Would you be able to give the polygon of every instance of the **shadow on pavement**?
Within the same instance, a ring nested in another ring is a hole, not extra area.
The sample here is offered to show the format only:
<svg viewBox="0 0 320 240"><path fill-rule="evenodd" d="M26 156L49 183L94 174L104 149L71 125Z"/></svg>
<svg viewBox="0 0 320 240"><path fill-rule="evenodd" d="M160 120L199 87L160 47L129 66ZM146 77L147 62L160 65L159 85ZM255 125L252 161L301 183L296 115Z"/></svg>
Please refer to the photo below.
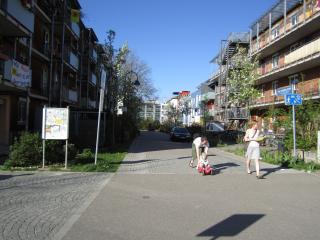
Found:
<svg viewBox="0 0 320 240"><path fill-rule="evenodd" d="M239 234L244 230L265 216L264 214L235 214L211 227L202 232L197 235L197 237L212 237L212 240L218 239L220 237L233 237Z"/></svg>
<svg viewBox="0 0 320 240"><path fill-rule="evenodd" d="M147 160L142 160L126 161L122 161L121 164L134 164L145 163L155 161L161 160L159 159L145 159ZM118 163L110 162L112 163L110 164L120 164Z"/></svg>
<svg viewBox="0 0 320 240"><path fill-rule="evenodd" d="M266 172L260 176L264 177L263 178L267 176L272 173L274 173L283 169L287 169L286 168L279 166L280 167L270 168L264 168L259 171L261 171Z"/></svg>
<svg viewBox="0 0 320 240"><path fill-rule="evenodd" d="M215 170L215 174L219 174L221 171L231 167L239 167L240 165L233 163L223 163L221 164L214 164L213 166Z"/></svg>
<svg viewBox="0 0 320 240"><path fill-rule="evenodd" d="M0 175L0 181L16 177L23 176L33 175L33 173L27 173L29 174L25 174L13 175L10 174L6 175Z"/></svg>

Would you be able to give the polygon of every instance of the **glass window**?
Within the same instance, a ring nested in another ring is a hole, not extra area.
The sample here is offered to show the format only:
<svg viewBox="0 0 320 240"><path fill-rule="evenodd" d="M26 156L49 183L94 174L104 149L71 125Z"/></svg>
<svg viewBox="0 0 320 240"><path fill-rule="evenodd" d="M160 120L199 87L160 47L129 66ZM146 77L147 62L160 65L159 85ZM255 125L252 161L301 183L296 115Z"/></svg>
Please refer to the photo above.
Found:
<svg viewBox="0 0 320 240"><path fill-rule="evenodd" d="M26 99L20 98L18 104L18 123L20 124L24 124L26 119L26 108L27 106Z"/></svg>
<svg viewBox="0 0 320 240"><path fill-rule="evenodd" d="M279 55L277 54L278 55L274 55L272 58L272 69L278 68L279 64Z"/></svg>
<svg viewBox="0 0 320 240"><path fill-rule="evenodd" d="M289 84L295 92L297 89L297 85L299 82L299 77L296 73L296 75L290 76L289 79Z"/></svg>
<svg viewBox="0 0 320 240"><path fill-rule="evenodd" d="M295 27L298 23L299 22L298 13L297 13L291 16L291 23L292 27Z"/></svg>
<svg viewBox="0 0 320 240"><path fill-rule="evenodd" d="M278 81L273 81L272 84L272 95L277 95L278 83Z"/></svg>
<svg viewBox="0 0 320 240"><path fill-rule="evenodd" d="M271 32L271 36L272 40L277 38L279 35L279 26L278 26L274 28L273 28Z"/></svg>

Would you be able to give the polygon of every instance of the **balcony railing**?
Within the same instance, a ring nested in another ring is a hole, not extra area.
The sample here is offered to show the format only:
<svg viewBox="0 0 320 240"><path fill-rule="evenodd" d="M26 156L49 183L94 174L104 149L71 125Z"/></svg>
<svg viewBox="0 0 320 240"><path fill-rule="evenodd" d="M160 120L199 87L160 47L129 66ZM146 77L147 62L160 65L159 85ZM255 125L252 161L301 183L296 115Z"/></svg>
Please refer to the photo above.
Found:
<svg viewBox="0 0 320 240"><path fill-rule="evenodd" d="M32 11L32 6L27 4L24 6L20 0L6 0L8 1L1 0L0 5L0 7L14 18L26 28L31 32L34 32L34 15Z"/></svg>
<svg viewBox="0 0 320 240"><path fill-rule="evenodd" d="M270 96L266 97L263 97L255 99L252 99L249 104L251 108L255 107L266 106L277 104L284 104L284 97L282 96ZM303 98L306 99L320 98L320 89L318 88L312 88L310 89L303 89L297 93L302 94Z"/></svg>
<svg viewBox="0 0 320 240"><path fill-rule="evenodd" d="M73 53L69 47L66 47L65 50L65 59L67 62L69 64L75 68L77 71L79 68L79 60L78 56L74 53Z"/></svg>
<svg viewBox="0 0 320 240"><path fill-rule="evenodd" d="M282 20L278 21L278 23L273 24L272 28L268 27L266 30L260 29L264 31L263 33L259 34L259 37L254 39L251 44L251 52L256 53L281 39L286 35L298 29L304 25L307 24L314 19L319 16L320 12L317 6L319 4L314 4L310 7L308 7L308 3L312 3L309 0L305 9L304 9L303 5L286 16L286 23L283 18L284 14L282 14ZM266 24L265 22L270 20L264 19L263 22L264 27ZM253 28L254 33L254 37L256 37L256 29ZM274 14L280 14L278 11ZM291 19L295 16L295 20ZM267 15L263 18L268 18Z"/></svg>
<svg viewBox="0 0 320 240"><path fill-rule="evenodd" d="M320 38L307 44L286 55L284 60L284 64L287 65L291 64L301 59L303 59L312 55L320 52Z"/></svg>
<svg viewBox="0 0 320 240"><path fill-rule="evenodd" d="M0 74L2 74L4 79L7 80L20 87L26 87L31 85L31 69L27 66L15 60L10 59L6 61L2 61L0 68L2 71Z"/></svg>
<svg viewBox="0 0 320 240"><path fill-rule="evenodd" d="M97 82L97 78L95 74L93 72L91 75L91 84L92 82L95 86Z"/></svg>
<svg viewBox="0 0 320 240"><path fill-rule="evenodd" d="M90 58L95 62L97 62L98 57L97 54L96 50L94 49L93 48L90 52Z"/></svg>
<svg viewBox="0 0 320 240"><path fill-rule="evenodd" d="M205 101L214 100L216 95L214 92L207 92L209 93L204 93L202 96L202 101Z"/></svg>
<svg viewBox="0 0 320 240"><path fill-rule="evenodd" d="M279 59L278 66L274 67L272 67L272 60L270 60L263 65L263 66L259 68L259 70L261 77L272 74L273 72L277 72L281 71L281 69L287 68L296 64L300 61L308 61L308 59L320 53L320 38L306 44L295 50L291 52L289 52L279 55Z"/></svg>
<svg viewBox="0 0 320 240"><path fill-rule="evenodd" d="M249 117L249 112L247 108L243 108L233 107L234 108L227 109L226 114L227 114L227 118L230 120L235 119L248 119Z"/></svg>
<svg viewBox="0 0 320 240"><path fill-rule="evenodd" d="M69 89L65 87L63 87L63 95L64 99L72 102L78 102L78 94L76 90Z"/></svg>
<svg viewBox="0 0 320 240"><path fill-rule="evenodd" d="M68 99L73 102L77 102L78 100L78 95L77 91L71 90L69 88Z"/></svg>
<svg viewBox="0 0 320 240"><path fill-rule="evenodd" d="M80 36L80 27L78 23L72 22L71 23L71 28L72 30L79 39Z"/></svg>

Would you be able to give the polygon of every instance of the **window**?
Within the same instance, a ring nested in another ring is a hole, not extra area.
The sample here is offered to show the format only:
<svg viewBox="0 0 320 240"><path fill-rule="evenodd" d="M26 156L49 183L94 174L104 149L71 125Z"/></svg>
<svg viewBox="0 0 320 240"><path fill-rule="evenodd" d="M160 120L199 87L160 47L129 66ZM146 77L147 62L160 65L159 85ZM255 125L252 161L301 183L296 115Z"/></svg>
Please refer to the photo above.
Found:
<svg viewBox="0 0 320 240"><path fill-rule="evenodd" d="M26 105L27 107L26 99L24 98L20 98L18 104L18 124L24 124L26 119Z"/></svg>
<svg viewBox="0 0 320 240"><path fill-rule="evenodd" d="M297 26L298 22L299 22L299 18L298 13L295 13L295 14L291 16L291 26L293 27Z"/></svg>
<svg viewBox="0 0 320 240"><path fill-rule="evenodd" d="M272 94L273 96L277 95L278 83L278 81L273 81L272 84Z"/></svg>
<svg viewBox="0 0 320 240"><path fill-rule="evenodd" d="M279 26L278 26L274 28L273 28L271 32L271 38L272 40L276 39L279 35Z"/></svg>
<svg viewBox="0 0 320 240"><path fill-rule="evenodd" d="M299 75L297 74L294 75L289 77L289 84L292 88L294 92L295 91L297 90L297 85L299 82Z"/></svg>
<svg viewBox="0 0 320 240"><path fill-rule="evenodd" d="M273 56L272 59L272 69L278 68L279 64L279 55L277 54Z"/></svg>

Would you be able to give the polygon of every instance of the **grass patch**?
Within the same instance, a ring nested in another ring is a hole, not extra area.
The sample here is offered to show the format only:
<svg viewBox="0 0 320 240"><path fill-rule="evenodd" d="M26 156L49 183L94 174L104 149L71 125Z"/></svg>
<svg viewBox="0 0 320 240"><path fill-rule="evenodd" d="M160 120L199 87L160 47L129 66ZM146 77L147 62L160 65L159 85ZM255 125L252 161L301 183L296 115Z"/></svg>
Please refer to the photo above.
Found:
<svg viewBox="0 0 320 240"><path fill-rule="evenodd" d="M274 152L266 150L261 150L261 155L262 161L268 163L294 169L307 171L310 172L320 170L320 164L314 162L310 162L306 163L301 159L295 159L289 154L285 152L285 153L278 152L276 151ZM238 148L234 149L226 149L226 151L242 157L246 156L245 155L245 149L243 148Z"/></svg>
<svg viewBox="0 0 320 240"><path fill-rule="evenodd" d="M76 172L116 172L118 169L127 152L112 152L110 153L100 153L98 154L97 165L94 164L94 158L91 159L91 163L76 163L69 166L69 170ZM90 160L89 158L88 161Z"/></svg>
<svg viewBox="0 0 320 240"><path fill-rule="evenodd" d="M120 145L109 149L105 149L102 153L98 153L97 165L94 164L94 153L92 153L91 149L84 149L82 153L78 154L74 160L68 160L68 169L63 168L65 167L63 163L57 164L52 164L45 168L46 171L54 171L89 172L116 172L121 164L122 161L126 155L129 145ZM0 165L0 171L40 171L44 170L39 166L23 167L12 167L9 165L3 164L5 165Z"/></svg>

